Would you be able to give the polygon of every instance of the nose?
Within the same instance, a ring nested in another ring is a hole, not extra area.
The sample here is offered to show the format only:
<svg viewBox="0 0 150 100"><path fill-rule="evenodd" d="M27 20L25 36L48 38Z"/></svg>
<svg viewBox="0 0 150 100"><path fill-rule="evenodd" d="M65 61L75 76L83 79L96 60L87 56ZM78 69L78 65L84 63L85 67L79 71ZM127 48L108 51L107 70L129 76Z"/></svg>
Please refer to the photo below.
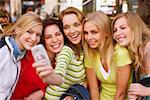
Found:
<svg viewBox="0 0 150 100"><path fill-rule="evenodd" d="M122 31L119 29L117 29L116 34L116 35L120 35Z"/></svg>
<svg viewBox="0 0 150 100"><path fill-rule="evenodd" d="M92 39L92 36L89 32L87 35L88 40Z"/></svg>
<svg viewBox="0 0 150 100"><path fill-rule="evenodd" d="M74 26L71 26L70 29L70 33L74 33L75 31L75 30Z"/></svg>
<svg viewBox="0 0 150 100"><path fill-rule="evenodd" d="M57 42L57 38L54 36L52 39L53 42Z"/></svg>

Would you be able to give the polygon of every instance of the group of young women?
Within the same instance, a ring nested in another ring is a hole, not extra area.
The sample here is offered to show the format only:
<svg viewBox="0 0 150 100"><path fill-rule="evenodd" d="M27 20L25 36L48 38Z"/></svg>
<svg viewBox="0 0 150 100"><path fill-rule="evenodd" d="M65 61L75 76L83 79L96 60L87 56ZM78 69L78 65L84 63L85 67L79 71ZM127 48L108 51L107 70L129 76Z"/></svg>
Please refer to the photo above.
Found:
<svg viewBox="0 0 150 100"><path fill-rule="evenodd" d="M150 30L145 24L142 20L137 14L128 12L118 14L111 22L108 16L104 13L102 11L89 13L86 17L82 12L76 8L72 7L68 7L68 8L61 12L59 16L59 20L55 19L47 19L42 23L38 15L32 12L29 12L20 17L16 22L10 29L3 33L0 43L0 63L1 61L0 70L0 100L10 99L14 100L18 99L33 100L39 100L44 98L50 100L59 100L62 94L63 94L74 84L79 84L85 86L89 90L90 94L90 100L123 100L127 99L131 100L135 100L139 97L148 99L150 95L150 88L147 87L138 83L132 83L133 77L139 80L143 80L144 78L148 78L150 73L149 60ZM51 66L45 66L45 61L43 60L39 63L34 62L30 49L37 44L42 43L46 50L49 58L51 62ZM73 100L73 96L68 96L63 100ZM136 75L132 75L134 70Z"/></svg>

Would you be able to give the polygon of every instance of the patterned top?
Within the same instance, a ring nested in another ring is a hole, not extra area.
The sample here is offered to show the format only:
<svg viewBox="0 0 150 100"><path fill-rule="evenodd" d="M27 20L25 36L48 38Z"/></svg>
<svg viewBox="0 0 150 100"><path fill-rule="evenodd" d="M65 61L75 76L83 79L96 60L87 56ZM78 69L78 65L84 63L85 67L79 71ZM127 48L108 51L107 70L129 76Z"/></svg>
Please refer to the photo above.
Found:
<svg viewBox="0 0 150 100"><path fill-rule="evenodd" d="M64 46L61 52L57 55L56 60L56 64L55 73L56 73L60 75L64 78L64 82L58 86L59 85L49 85L46 89L45 98L49 100L59 100L60 96L71 86L74 84L79 83L79 84L83 84L85 81L86 76L85 71L85 67L83 65L83 61L84 55L82 51L80 54L79 60L76 60L75 56L75 52L69 47L68 46Z"/></svg>

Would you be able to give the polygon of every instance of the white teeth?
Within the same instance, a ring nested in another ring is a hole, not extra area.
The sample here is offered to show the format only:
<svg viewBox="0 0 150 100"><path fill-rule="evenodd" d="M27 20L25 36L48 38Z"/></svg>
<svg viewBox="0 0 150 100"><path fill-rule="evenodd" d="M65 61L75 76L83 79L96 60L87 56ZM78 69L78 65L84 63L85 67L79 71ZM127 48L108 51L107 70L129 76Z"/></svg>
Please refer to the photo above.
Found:
<svg viewBox="0 0 150 100"><path fill-rule="evenodd" d="M59 46L59 44L54 45L51 47L55 48L58 48Z"/></svg>
<svg viewBox="0 0 150 100"><path fill-rule="evenodd" d="M124 39L125 38L121 37L117 39L120 41L123 41Z"/></svg>
<svg viewBox="0 0 150 100"><path fill-rule="evenodd" d="M75 35L71 35L72 38L75 38L79 35L77 34Z"/></svg>

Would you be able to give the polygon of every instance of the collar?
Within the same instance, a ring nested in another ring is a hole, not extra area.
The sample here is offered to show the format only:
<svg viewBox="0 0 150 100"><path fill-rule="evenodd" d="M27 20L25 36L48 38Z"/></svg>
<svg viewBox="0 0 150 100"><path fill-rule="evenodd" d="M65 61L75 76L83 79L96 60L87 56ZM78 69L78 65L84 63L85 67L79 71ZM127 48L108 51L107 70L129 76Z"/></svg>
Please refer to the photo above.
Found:
<svg viewBox="0 0 150 100"><path fill-rule="evenodd" d="M8 39L10 43L12 48L9 49L12 49L12 56L16 57L15 58L15 61L20 61L18 60L22 59L26 52L26 50L22 51L20 50L18 45L13 37L12 37L8 38Z"/></svg>

